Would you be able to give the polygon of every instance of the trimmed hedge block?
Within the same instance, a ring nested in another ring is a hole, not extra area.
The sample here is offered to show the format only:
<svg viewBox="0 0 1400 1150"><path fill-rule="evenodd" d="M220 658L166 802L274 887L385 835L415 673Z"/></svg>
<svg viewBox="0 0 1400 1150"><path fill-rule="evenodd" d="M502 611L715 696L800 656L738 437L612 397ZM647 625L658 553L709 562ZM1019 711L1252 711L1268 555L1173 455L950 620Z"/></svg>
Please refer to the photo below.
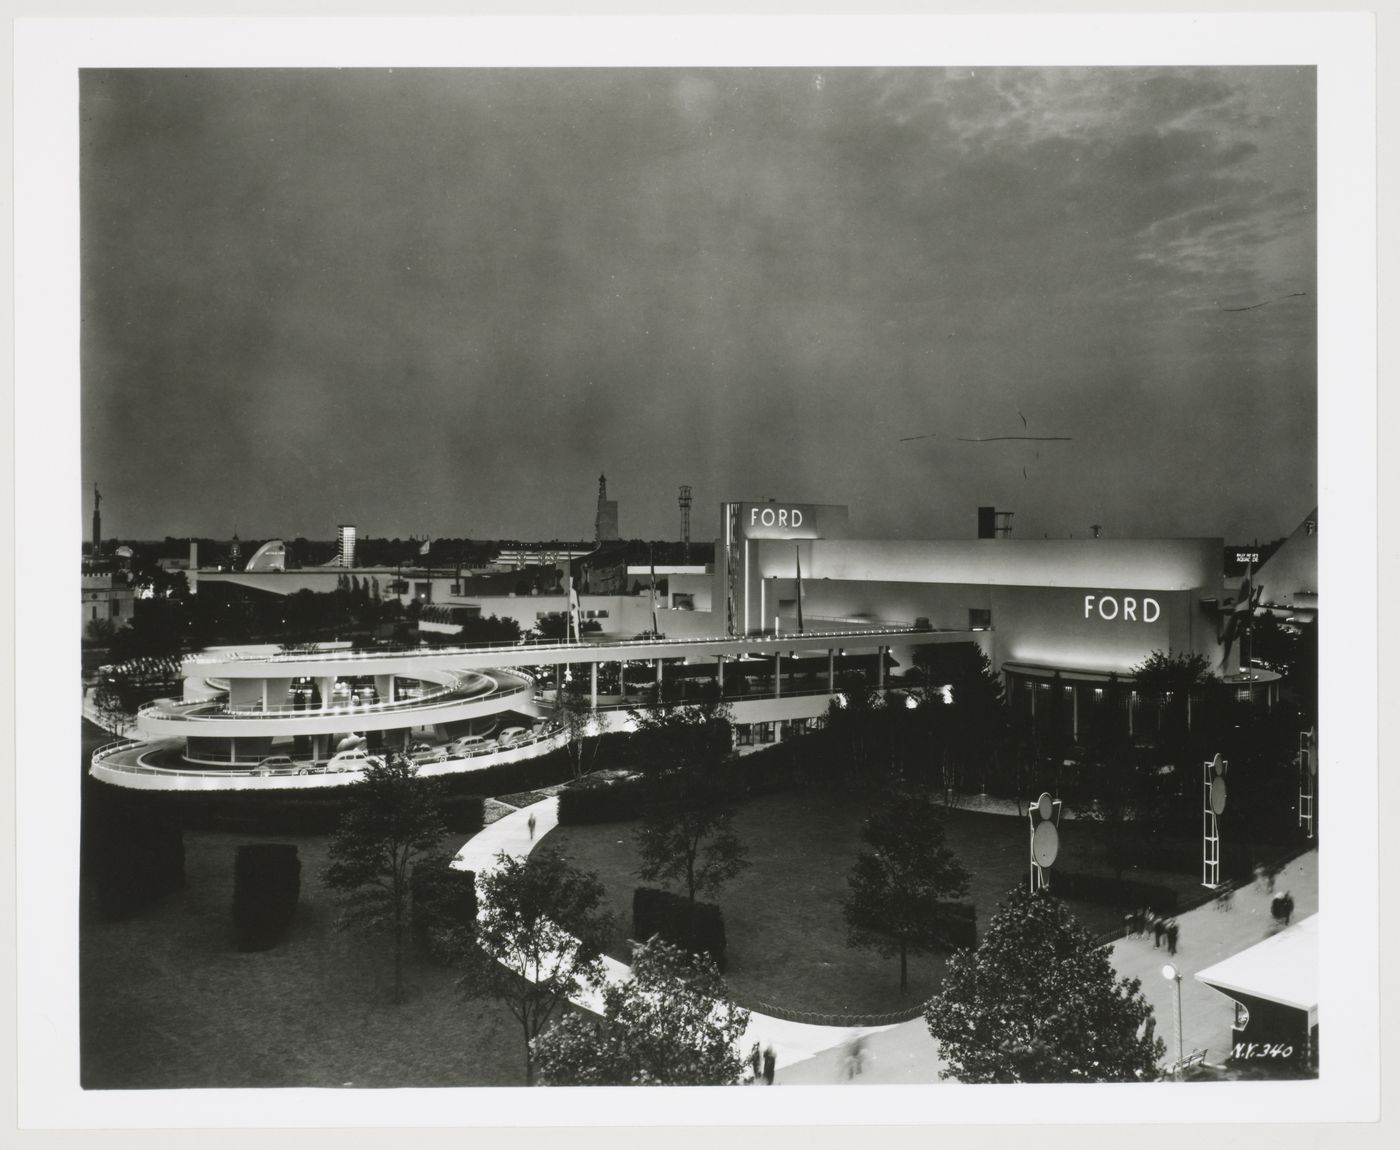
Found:
<svg viewBox="0 0 1400 1150"><path fill-rule="evenodd" d="M700 902L692 903L685 897L660 889L640 887L634 891L633 908L633 937L640 941L659 935L666 941L691 952L708 954L722 972L725 967L726 938L722 913L717 905Z"/></svg>
<svg viewBox="0 0 1400 1150"><path fill-rule="evenodd" d="M446 830L450 832L472 835L481 830L484 824L484 799L479 795L450 794L439 796L437 804Z"/></svg>
<svg viewBox="0 0 1400 1150"><path fill-rule="evenodd" d="M425 948L431 948L434 933L439 930L473 926L478 912L475 872L453 869L441 860L417 864L410 875L411 911L411 927L414 938Z"/></svg>
<svg viewBox="0 0 1400 1150"><path fill-rule="evenodd" d="M301 867L297 847L292 844L250 844L239 846L236 853L233 916L238 950L245 952L267 950L275 946L293 918L299 897Z"/></svg>
<svg viewBox="0 0 1400 1150"><path fill-rule="evenodd" d="M560 792L558 798L558 820L560 825L585 825L634 820L640 817L644 803L642 780L635 780L577 786L572 786Z"/></svg>

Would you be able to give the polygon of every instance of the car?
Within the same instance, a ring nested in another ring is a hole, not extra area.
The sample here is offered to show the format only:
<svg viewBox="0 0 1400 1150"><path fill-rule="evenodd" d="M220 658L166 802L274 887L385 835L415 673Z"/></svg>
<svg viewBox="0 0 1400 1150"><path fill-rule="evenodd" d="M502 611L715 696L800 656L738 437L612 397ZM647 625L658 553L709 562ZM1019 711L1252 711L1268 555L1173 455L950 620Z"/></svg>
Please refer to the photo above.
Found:
<svg viewBox="0 0 1400 1150"><path fill-rule="evenodd" d="M411 745L408 752L414 763L430 763L446 761L448 756L445 748L424 743L416 743Z"/></svg>
<svg viewBox="0 0 1400 1150"><path fill-rule="evenodd" d="M497 737L497 741L501 746L505 746L518 740L526 736L526 732L524 728L516 726L507 728L501 731Z"/></svg>
<svg viewBox="0 0 1400 1150"><path fill-rule="evenodd" d="M363 747L356 747L338 753L330 759L325 768L327 773L339 773L362 770L369 762L380 763L378 758L369 754Z"/></svg>
<svg viewBox="0 0 1400 1150"><path fill-rule="evenodd" d="M264 757L254 769L253 773L258 776L264 777L275 775L301 774L306 773L305 765L297 763L288 756L282 755Z"/></svg>
<svg viewBox="0 0 1400 1150"><path fill-rule="evenodd" d="M495 742L479 735L470 735L455 739L446 745L444 749L448 757L463 757L484 752L495 747Z"/></svg>

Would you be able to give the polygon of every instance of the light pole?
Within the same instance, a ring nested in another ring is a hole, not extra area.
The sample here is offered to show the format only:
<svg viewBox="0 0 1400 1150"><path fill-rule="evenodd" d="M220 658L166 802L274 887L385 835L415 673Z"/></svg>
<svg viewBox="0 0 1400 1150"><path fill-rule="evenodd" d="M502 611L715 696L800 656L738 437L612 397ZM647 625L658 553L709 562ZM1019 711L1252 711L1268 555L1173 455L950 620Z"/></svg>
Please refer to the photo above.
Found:
<svg viewBox="0 0 1400 1150"><path fill-rule="evenodd" d="M1182 974L1174 964L1169 962L1163 965L1161 972L1164 978L1170 982L1174 983L1175 988L1174 1007L1174 1017L1176 1036L1177 1056L1174 1068L1174 1078L1180 1079L1184 1062L1182 1024L1181 994Z"/></svg>

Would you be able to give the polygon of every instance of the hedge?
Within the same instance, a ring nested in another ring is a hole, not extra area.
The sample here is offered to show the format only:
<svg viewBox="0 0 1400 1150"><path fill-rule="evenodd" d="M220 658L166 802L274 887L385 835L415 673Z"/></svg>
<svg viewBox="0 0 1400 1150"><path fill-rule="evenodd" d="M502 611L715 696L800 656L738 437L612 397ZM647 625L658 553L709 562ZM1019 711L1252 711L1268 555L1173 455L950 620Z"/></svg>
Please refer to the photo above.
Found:
<svg viewBox="0 0 1400 1150"><path fill-rule="evenodd" d="M431 952L434 935L438 930L473 926L478 915L475 872L453 869L442 859L416 864L409 879L412 904L411 927L414 938L425 950Z"/></svg>
<svg viewBox="0 0 1400 1150"><path fill-rule="evenodd" d="M177 821L170 819L159 804L151 802L149 796L95 781L84 789L84 832L81 852L83 872L94 882L97 916L105 922L127 919L160 897L183 888L186 884L183 833Z"/></svg>
<svg viewBox="0 0 1400 1150"><path fill-rule="evenodd" d="M1156 838L1135 839L1125 845L1124 860L1127 866L1176 874L1199 875L1202 868L1202 845L1199 839L1191 840ZM1224 837L1221 843L1221 861L1222 877L1237 880L1251 878L1256 858L1249 842L1236 838Z"/></svg>
<svg viewBox="0 0 1400 1150"><path fill-rule="evenodd" d="M275 946L293 918L299 897L301 867L296 846L291 844L250 844L239 846L236 853L233 913L237 949L242 952L268 950Z"/></svg>
<svg viewBox="0 0 1400 1150"><path fill-rule="evenodd" d="M561 791L558 796L558 821L561 826L594 824L633 820L640 817L644 803L643 779L572 786Z"/></svg>
<svg viewBox="0 0 1400 1150"><path fill-rule="evenodd" d="M725 968L726 937L722 913L717 905L700 902L692 903L686 897L653 888L639 887L633 893L633 938L640 940L650 939L654 935L660 935L664 940L691 952L709 954L721 971Z"/></svg>
<svg viewBox="0 0 1400 1150"><path fill-rule="evenodd" d="M1055 868L1050 871L1050 891L1058 897L1112 906L1125 912L1147 906L1160 914L1176 914L1178 906L1177 891L1165 885L1129 879L1118 880L1110 876L1076 873Z"/></svg>
<svg viewBox="0 0 1400 1150"><path fill-rule="evenodd" d="M438 805L445 827L449 832L473 835L482 829L484 822L484 799L478 795L461 795L454 794L439 796Z"/></svg>

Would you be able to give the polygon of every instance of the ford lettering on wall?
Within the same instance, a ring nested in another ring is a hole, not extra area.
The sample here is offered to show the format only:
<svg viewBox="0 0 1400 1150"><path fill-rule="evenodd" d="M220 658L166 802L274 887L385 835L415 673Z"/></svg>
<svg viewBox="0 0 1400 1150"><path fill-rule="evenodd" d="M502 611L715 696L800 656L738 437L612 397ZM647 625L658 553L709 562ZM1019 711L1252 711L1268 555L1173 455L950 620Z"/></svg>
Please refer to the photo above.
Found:
<svg viewBox="0 0 1400 1150"><path fill-rule="evenodd" d="M1160 605L1155 598L1124 595L1089 594L1084 596L1084 619L1096 618L1105 621L1116 621L1154 623L1160 616Z"/></svg>
<svg viewBox="0 0 1400 1150"><path fill-rule="evenodd" d="M798 528L802 526L804 518L803 510L798 507L789 508L770 506L750 508L749 526L761 525L767 527L773 526Z"/></svg>

